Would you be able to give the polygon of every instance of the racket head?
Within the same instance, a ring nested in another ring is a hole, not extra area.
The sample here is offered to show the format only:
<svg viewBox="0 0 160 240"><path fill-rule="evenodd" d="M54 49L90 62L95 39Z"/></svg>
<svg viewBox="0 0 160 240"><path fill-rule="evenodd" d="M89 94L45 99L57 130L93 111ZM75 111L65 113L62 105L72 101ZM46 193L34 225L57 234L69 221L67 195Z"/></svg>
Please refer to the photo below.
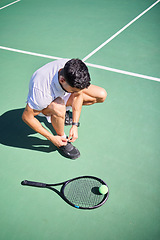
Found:
<svg viewBox="0 0 160 240"><path fill-rule="evenodd" d="M106 185L108 188L108 186L103 180L93 176L82 176L67 181L64 183L61 189L61 194L62 194L65 201L72 206L79 209L88 209L88 210L97 208L103 205L107 200L109 196L109 187L107 193L103 195L99 192L99 187L102 185Z"/></svg>

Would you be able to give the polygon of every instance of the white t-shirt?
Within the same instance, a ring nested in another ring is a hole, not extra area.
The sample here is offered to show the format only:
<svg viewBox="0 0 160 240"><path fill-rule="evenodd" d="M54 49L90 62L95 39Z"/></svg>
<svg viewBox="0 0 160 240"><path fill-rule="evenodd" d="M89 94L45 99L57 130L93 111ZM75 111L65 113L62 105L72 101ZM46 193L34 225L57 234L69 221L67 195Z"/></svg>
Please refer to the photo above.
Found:
<svg viewBox="0 0 160 240"><path fill-rule="evenodd" d="M32 75L29 86L29 91L27 99L27 102L30 107L35 110L42 110L48 106L52 101L58 97L64 98L68 99L67 95L68 97L71 94L64 91L59 83L58 78L58 71L62 68L63 68L65 64L70 59L61 59L49 63L45 65L39 69Z"/></svg>

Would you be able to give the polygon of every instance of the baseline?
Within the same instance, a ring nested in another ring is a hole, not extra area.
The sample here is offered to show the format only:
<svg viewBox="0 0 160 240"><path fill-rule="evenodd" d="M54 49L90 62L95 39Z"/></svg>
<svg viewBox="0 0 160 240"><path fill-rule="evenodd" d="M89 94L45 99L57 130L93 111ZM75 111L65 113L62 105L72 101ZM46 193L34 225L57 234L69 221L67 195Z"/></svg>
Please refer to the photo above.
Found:
<svg viewBox="0 0 160 240"><path fill-rule="evenodd" d="M153 77L145 75L135 73L127 71L117 69L103 66L94 64L88 63L85 62L86 65L92 67L108 71L110 71L123 74L132 76L141 78L155 81L160 82L160 78ZM50 59L61 59L63 58L48 55L36 53L22 50L14 49L15 48L10 48L2 46L0 46L0 49L5 50L16 52L24 54L36 56Z"/></svg>
<svg viewBox="0 0 160 240"><path fill-rule="evenodd" d="M160 78L158 78L154 77L141 74L131 72L123 70L112 68L104 66L94 64L88 63L85 62L86 65L92 67L104 70L118 73L122 74L136 77L146 79L155 81L160 82Z"/></svg>
<svg viewBox="0 0 160 240"><path fill-rule="evenodd" d="M51 56L43 54L36 53L22 50L14 49L15 48L10 48L2 46L0 46L0 49L11 51L25 54L30 55L41 57L52 59L61 59L63 58L57 57Z"/></svg>

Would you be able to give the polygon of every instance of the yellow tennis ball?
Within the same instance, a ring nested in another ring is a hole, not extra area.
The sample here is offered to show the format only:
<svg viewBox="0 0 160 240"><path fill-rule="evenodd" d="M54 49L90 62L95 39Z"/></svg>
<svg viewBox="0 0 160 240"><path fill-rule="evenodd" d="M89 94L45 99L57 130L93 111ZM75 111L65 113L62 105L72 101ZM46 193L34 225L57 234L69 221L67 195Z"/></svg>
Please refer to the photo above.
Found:
<svg viewBox="0 0 160 240"><path fill-rule="evenodd" d="M104 194L108 193L108 187L105 185L101 185L99 188L99 192L104 195Z"/></svg>

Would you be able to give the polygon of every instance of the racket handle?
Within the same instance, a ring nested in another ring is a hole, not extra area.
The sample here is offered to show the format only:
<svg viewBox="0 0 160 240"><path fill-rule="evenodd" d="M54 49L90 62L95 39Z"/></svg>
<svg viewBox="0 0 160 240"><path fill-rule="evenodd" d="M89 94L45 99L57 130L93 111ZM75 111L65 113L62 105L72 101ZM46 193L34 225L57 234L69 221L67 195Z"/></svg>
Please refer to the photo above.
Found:
<svg viewBox="0 0 160 240"><path fill-rule="evenodd" d="M26 180L25 180L20 183L23 185L31 186L44 188L47 186L45 183L35 182L30 181Z"/></svg>

